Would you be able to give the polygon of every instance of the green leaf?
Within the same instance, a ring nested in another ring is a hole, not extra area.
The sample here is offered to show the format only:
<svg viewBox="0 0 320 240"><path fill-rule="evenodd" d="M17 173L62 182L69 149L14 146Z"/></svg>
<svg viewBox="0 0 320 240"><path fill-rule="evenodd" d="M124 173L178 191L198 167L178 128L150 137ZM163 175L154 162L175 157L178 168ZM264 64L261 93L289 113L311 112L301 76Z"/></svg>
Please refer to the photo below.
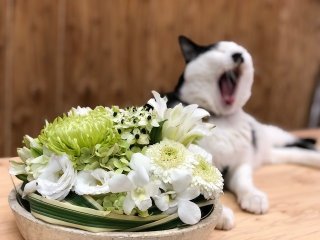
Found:
<svg viewBox="0 0 320 240"><path fill-rule="evenodd" d="M31 208L31 212L35 217L47 222L60 225L73 227L93 232L114 231L122 231L126 229L140 226L166 217L167 215L163 214L155 216L150 216L146 218L116 214L104 211L97 210L90 208L70 204L71 202L66 203L44 198L36 194L29 194L28 199Z"/></svg>
<svg viewBox="0 0 320 240"><path fill-rule="evenodd" d="M134 228L125 230L128 231L142 231L140 230L147 231L153 231L166 230L175 228L179 227L180 228L184 227L188 227L189 225L183 223L179 218L177 213L174 213L162 219ZM203 201L196 204L200 207L202 213L202 217L201 220L204 219L209 216L212 212L214 208L214 202L213 200L211 201Z"/></svg>
<svg viewBox="0 0 320 240"><path fill-rule="evenodd" d="M159 123L159 127L156 127L152 128L152 129L150 133L150 144L152 145L160 142L162 138L162 128L165 121L162 121Z"/></svg>
<svg viewBox="0 0 320 240"><path fill-rule="evenodd" d="M95 201L92 197L88 196L82 196L75 194L77 193L71 192L70 192L66 198L65 197L64 201L72 204L78 206L94 209L99 210L103 210L103 207Z"/></svg>
<svg viewBox="0 0 320 240"><path fill-rule="evenodd" d="M27 175L28 174L20 174L15 176L17 177L17 178L24 182L28 182Z"/></svg>
<svg viewBox="0 0 320 240"><path fill-rule="evenodd" d="M97 210L104 208L90 196L80 196L72 192L66 197L65 202L62 202L45 198L36 194L30 194L27 199L30 203L31 213L37 218L49 223L77 228L93 232L118 231L148 231L187 227L187 225L181 222L177 213L169 215L161 213L156 215L154 212L146 217L119 214L109 211ZM210 215L214 207L214 201L204 201L199 199L198 206L200 207L202 214L202 219ZM111 206L116 207L118 196L114 195L110 195L108 201L103 202L107 209ZM116 212L122 213L122 211L116 209Z"/></svg>

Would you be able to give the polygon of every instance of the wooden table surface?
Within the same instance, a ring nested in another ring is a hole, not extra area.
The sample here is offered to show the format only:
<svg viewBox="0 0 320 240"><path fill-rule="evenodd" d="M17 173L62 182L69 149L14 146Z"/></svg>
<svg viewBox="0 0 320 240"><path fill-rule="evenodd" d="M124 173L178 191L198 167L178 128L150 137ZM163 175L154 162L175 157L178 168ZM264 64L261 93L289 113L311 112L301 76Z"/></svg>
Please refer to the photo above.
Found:
<svg viewBox="0 0 320 240"><path fill-rule="evenodd" d="M236 223L236 227L230 231L222 231L212 230L211 239L233 239L231 240L244 239L304 239L320 239L320 169L314 169L306 167L290 165L271 165L260 168L254 174L255 181L257 186L269 195L270 209L268 213L264 215L254 215L241 211L236 203L235 199L230 193L226 193L222 198L222 202L230 207L235 211ZM0 185L0 239L11 240L21 240L23 239L19 232L7 201L8 194L12 187L12 183L8 174L9 158L2 158L0 161L0 174L1 178ZM298 132L299 135L310 136L314 136L320 140L320 130L309 130L307 131Z"/></svg>

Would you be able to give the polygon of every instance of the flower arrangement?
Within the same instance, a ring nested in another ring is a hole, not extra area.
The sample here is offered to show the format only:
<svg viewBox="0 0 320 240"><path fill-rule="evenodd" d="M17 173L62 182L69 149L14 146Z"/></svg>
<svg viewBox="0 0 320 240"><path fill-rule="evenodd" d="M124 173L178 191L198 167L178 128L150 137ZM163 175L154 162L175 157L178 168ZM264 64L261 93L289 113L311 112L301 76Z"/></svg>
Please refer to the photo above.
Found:
<svg viewBox="0 0 320 240"><path fill-rule="evenodd" d="M68 226L95 232L108 231L142 231L167 229L195 224L210 214L214 206L213 200L219 198L223 187L223 180L220 172L212 164L212 156L196 144L201 137L212 134L213 125L201 120L210 114L196 105L183 106L179 104L172 108L167 107L167 99L160 96L157 92L153 92L154 98L150 99L147 105L122 109L118 107L73 108L66 114L45 125L37 139L26 135L23 140L24 146L17 150L21 161L11 161L10 173L23 181L20 193L21 203L37 218L53 224Z"/></svg>

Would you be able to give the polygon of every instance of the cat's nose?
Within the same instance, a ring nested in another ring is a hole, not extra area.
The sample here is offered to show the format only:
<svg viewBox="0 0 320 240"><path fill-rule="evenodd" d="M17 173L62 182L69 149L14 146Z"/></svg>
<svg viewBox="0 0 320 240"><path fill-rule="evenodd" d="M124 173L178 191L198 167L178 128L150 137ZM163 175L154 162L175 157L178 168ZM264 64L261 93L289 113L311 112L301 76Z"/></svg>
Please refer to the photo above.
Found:
<svg viewBox="0 0 320 240"><path fill-rule="evenodd" d="M244 62L244 57L243 59L242 53L237 52L233 54L232 53L232 58L234 62L239 64Z"/></svg>

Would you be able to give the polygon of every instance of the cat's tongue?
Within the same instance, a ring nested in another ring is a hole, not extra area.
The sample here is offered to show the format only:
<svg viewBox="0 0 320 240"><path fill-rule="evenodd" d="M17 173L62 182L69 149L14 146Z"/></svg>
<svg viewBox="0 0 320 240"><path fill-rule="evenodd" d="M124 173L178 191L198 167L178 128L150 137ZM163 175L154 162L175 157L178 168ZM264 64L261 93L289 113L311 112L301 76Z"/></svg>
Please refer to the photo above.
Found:
<svg viewBox="0 0 320 240"><path fill-rule="evenodd" d="M225 103L225 104L229 105L233 104L234 100L235 100L234 95L236 84L234 80L227 76L225 76L221 78L220 83L220 88L222 99Z"/></svg>

